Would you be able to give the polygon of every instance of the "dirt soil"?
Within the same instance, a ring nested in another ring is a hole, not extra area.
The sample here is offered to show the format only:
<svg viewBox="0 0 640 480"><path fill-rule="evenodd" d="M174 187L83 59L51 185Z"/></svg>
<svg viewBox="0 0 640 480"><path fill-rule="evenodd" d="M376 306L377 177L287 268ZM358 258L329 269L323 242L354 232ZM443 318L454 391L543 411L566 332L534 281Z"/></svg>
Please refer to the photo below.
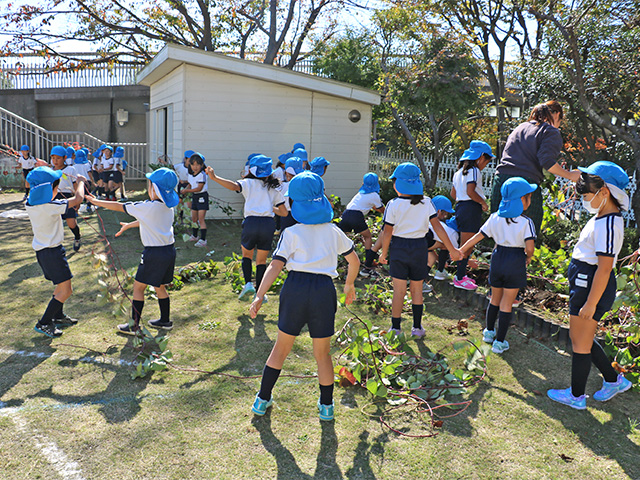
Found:
<svg viewBox="0 0 640 480"><path fill-rule="evenodd" d="M536 289L528 286L523 295L523 303L531 306L537 309L545 309L553 312L566 311L568 302L565 298L556 293L548 291Z"/></svg>

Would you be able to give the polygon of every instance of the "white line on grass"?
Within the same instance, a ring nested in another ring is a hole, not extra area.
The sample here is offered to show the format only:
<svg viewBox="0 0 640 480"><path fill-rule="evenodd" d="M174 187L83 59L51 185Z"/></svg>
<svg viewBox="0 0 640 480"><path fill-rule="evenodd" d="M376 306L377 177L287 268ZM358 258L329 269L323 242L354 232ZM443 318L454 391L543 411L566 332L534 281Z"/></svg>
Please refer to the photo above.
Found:
<svg viewBox="0 0 640 480"><path fill-rule="evenodd" d="M65 480L85 480L78 463L70 460L62 450L52 441L29 425L27 424L26 420L17 414L7 415L12 419L20 432L31 440L32 444L38 448L44 457L60 475Z"/></svg>
<svg viewBox="0 0 640 480"><path fill-rule="evenodd" d="M63 360L76 360L69 357L60 355L55 352L52 354L41 352L22 350L15 350L4 348L0 348L0 354L24 356L25 357L48 358L55 356ZM123 360L114 360L110 358L102 356L98 357L87 356L77 359L77 361L85 363L102 364L106 364L118 366L136 366L138 362ZM55 345L51 346L55 348Z"/></svg>

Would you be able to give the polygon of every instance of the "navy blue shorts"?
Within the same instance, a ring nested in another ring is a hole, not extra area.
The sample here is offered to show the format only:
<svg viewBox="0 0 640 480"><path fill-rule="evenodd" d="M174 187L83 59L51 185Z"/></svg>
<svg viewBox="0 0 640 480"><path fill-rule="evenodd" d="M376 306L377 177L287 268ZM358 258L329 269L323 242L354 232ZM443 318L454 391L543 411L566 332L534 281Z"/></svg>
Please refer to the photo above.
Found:
<svg viewBox="0 0 640 480"><path fill-rule="evenodd" d="M480 204L471 200L466 201L461 201L456 204L455 212L455 216L459 232L464 232L477 233L480 229L483 223L482 216L482 208Z"/></svg>
<svg viewBox="0 0 640 480"><path fill-rule="evenodd" d="M420 281L426 278L428 271L427 263L428 251L428 243L426 237L414 239L392 236L389 252L389 272L391 277L394 278L406 280Z"/></svg>
<svg viewBox="0 0 640 480"><path fill-rule="evenodd" d="M568 270L568 277L570 289L569 311L570 315L578 316L580 310L587 300L591 287L594 275L597 269L597 265L592 265L572 258ZM610 310L616 296L616 282L614 272L612 270L605 290L596 307L593 319L599 321L606 312Z"/></svg>
<svg viewBox="0 0 640 480"><path fill-rule="evenodd" d="M427 246L428 249L431 249L436 242L434 234L432 230L429 230L429 231L426 236Z"/></svg>
<svg viewBox="0 0 640 480"><path fill-rule="evenodd" d="M294 271L290 271L280 292L278 329L292 336L298 336L306 324L311 338L325 338L334 335L335 314L337 309L337 297L332 278L326 275Z"/></svg>
<svg viewBox="0 0 640 480"><path fill-rule="evenodd" d="M34 169L23 169L25 168L22 169L23 176L26 180L27 175Z"/></svg>
<svg viewBox="0 0 640 480"><path fill-rule="evenodd" d="M100 178L104 183L108 183L108 182L111 178L112 171L104 171L100 173Z"/></svg>
<svg viewBox="0 0 640 480"><path fill-rule="evenodd" d="M101 179L101 175L100 172L96 171L97 170L92 170L91 173L93 179L96 183Z"/></svg>
<svg viewBox="0 0 640 480"><path fill-rule="evenodd" d="M508 247L497 245L494 249L492 254L489 272L489 283L491 287L498 288L525 288L527 284L526 267L526 255L524 248L516 247Z"/></svg>
<svg viewBox="0 0 640 480"><path fill-rule="evenodd" d="M298 223L293 217L291 213L290 211L286 217L278 217L280 220L280 228L281 232L285 230L285 229Z"/></svg>
<svg viewBox="0 0 640 480"><path fill-rule="evenodd" d="M149 247L145 247L143 251L136 275L135 280L141 283L157 287L171 283L173 280L176 255L176 251L173 244L165 246Z"/></svg>
<svg viewBox="0 0 640 480"><path fill-rule="evenodd" d="M345 210L338 225L341 230L346 233L352 232L356 233L360 233L368 230L368 226L365 220L364 214L358 210Z"/></svg>
<svg viewBox="0 0 640 480"><path fill-rule="evenodd" d="M37 251L36 252L37 261L41 268L46 279L51 281L55 285L57 285L71 279L73 276L70 270L66 257L66 252L63 246L59 245L60 246L47 248Z"/></svg>
<svg viewBox="0 0 640 480"><path fill-rule="evenodd" d="M77 218L77 210L72 207L67 207L67 210L61 216L63 220L69 219L73 219ZM62 192L58 192L54 199L58 200L63 199L67 199L75 197L75 194L66 193Z"/></svg>
<svg viewBox="0 0 640 480"><path fill-rule="evenodd" d="M111 176L110 180L116 183L122 183L122 172L118 171L119 170L114 170L111 175Z"/></svg>
<svg viewBox="0 0 640 480"><path fill-rule="evenodd" d="M209 211L209 195L207 191L203 193L192 193L192 201L191 210L200 211Z"/></svg>
<svg viewBox="0 0 640 480"><path fill-rule="evenodd" d="M266 217L250 216L245 218L242 224L241 244L245 249L250 250L256 248L259 250L271 250L275 231L275 219L272 217Z"/></svg>

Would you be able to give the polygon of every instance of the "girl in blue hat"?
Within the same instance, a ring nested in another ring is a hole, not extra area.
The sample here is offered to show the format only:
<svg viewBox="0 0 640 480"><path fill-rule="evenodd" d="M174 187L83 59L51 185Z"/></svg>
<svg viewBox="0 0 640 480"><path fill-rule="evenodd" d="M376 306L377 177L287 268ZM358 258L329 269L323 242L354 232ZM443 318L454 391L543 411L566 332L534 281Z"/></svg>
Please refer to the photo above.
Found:
<svg viewBox="0 0 640 480"><path fill-rule="evenodd" d="M604 377L602 388L593 395L594 400L604 402L631 388L631 382L614 370L609 359L595 337L599 320L611 307L616 297L616 280L613 270L624 240L624 222L620 211L629 209L629 197L624 191L629 182L629 177L621 167L609 161L599 161L586 168L578 167L582 173L576 185L576 192L582 196L583 207L593 216L584 227L574 248L568 274L570 293L569 307L572 350L571 387L564 389L550 389L546 394L553 400L579 410L586 409L586 385L592 362Z"/></svg>
<svg viewBox="0 0 640 480"><path fill-rule="evenodd" d="M60 170L62 174L55 198L59 200L68 199L73 197L76 190L76 180L77 174L74 166L68 165L66 163L67 150L61 146L54 146L51 151L51 163L54 170ZM80 229L77 222L77 213L79 205L73 208L69 208L62 216L74 236L74 240L73 247L74 251L79 251L81 244L81 236Z"/></svg>
<svg viewBox="0 0 640 480"><path fill-rule="evenodd" d="M188 178L189 185L180 192L184 195L191 193L191 209L192 221L196 226L192 228L192 233L189 240L194 242L196 247L202 248L207 246L207 238L206 213L209 209L209 200L207 176L205 172L206 165L204 156L201 153L197 152L190 157L188 168L189 173ZM200 236L198 239L198 230Z"/></svg>
<svg viewBox="0 0 640 480"><path fill-rule="evenodd" d="M456 202L456 221L459 229L461 245L466 242L478 232L482 223L482 212L487 211L488 207L482 185L482 171L494 157L491 148L486 142L475 140L470 143L470 147L464 151L459 163L458 169L454 174L451 196ZM457 270L453 281L454 287L467 290L474 290L478 287L473 280L467 276L467 270L468 258L464 259L457 263Z"/></svg>
<svg viewBox="0 0 640 480"><path fill-rule="evenodd" d="M22 145L17 160L21 167L24 179L25 194L22 201L26 201L29 195L30 186L26 179L27 175L36 167L36 160L31 154L30 149L28 145Z"/></svg>
<svg viewBox="0 0 640 480"><path fill-rule="evenodd" d="M124 180L125 170L127 162L124 158L124 148L120 146L115 149L113 156L114 160L114 166L109 185L109 187L112 192L112 198L115 202L116 196L116 192L120 190L121 200L125 201L126 199L124 191Z"/></svg>
<svg viewBox="0 0 640 480"><path fill-rule="evenodd" d="M279 189L285 200L285 206L288 212L287 216L285 217L276 216L276 229L282 232L287 228L297 223L291 213L291 209L288 200L288 192L289 182L297 175L304 171L301 159L291 156L286 160L285 167L285 181L281 183Z"/></svg>
<svg viewBox="0 0 640 480"><path fill-rule="evenodd" d="M387 203L384 215L384 229L380 264L390 264L389 271L393 281L392 318L392 332L401 333L401 315L407 288L407 279L409 279L412 304L413 326L411 334L419 338L426 334L421 322L423 310L423 282L427 274L428 241L427 235L431 226L439 236L455 261L463 258L459 250L452 245L437 217L437 212L430 198L424 196L420 170L416 165L406 162L397 167L390 178L394 181L394 188L398 196Z"/></svg>
<svg viewBox="0 0 640 480"><path fill-rule="evenodd" d="M52 338L62 335L62 331L57 327L64 327L78 324L77 320L71 318L63 312L64 303L72 295L71 273L62 244L64 237L64 230L62 222L62 215L81 204L84 196L84 177L78 175L73 197L55 200L63 173L62 169L54 170L48 167L41 166L33 169L27 177L31 190L25 207L30 220L34 236L32 246L36 253L37 260L46 279L51 281L55 286L53 297L49 302L42 317L34 327L35 331ZM65 152L63 146L58 149L54 148L56 154Z"/></svg>
<svg viewBox="0 0 640 480"><path fill-rule="evenodd" d="M343 255L349 264L344 289L345 303L350 304L355 297L354 283L360 263L354 250L352 241L332 222L333 208L324 194L324 183L319 176L310 172L303 172L291 180L289 190L292 214L298 223L285 230L281 236L271 262L250 309L251 318L255 318L263 302L264 296L285 265L289 272L280 294L280 298L277 339L264 368L260 388L251 410L257 415L264 415L273 402L272 391L295 340L306 324L313 342L313 352L317 363L320 397L317 404L320 420L329 421L334 419L333 387L334 383L333 363L330 354L330 340L333 335L337 300L333 279L337 277L337 261L339 255Z"/></svg>
<svg viewBox="0 0 640 480"><path fill-rule="evenodd" d="M373 262L376 256L372 248L373 244L371 231L370 231L366 222L365 217L372 209L378 212L384 213L384 205L379 195L380 187L377 174L371 172L364 175L363 180L363 184L357 193L348 203L340 221L338 227L346 233L354 232L362 236L365 248L365 260L363 269L360 273L363 277L376 276L378 275L373 268Z"/></svg>
<svg viewBox="0 0 640 480"><path fill-rule="evenodd" d="M323 157L319 156L320 157L316 157L309 162L309 170L314 173L322 177L326 173L327 169L330 164L330 162Z"/></svg>
<svg viewBox="0 0 640 480"><path fill-rule="evenodd" d="M466 256L479 241L490 236L497 244L492 254L489 275L489 283L491 287L491 300L486 312L486 324L483 334L483 341L492 344L492 352L501 354L510 348L505 336L511 323L513 303L520 289L526 287L526 268L534 252L536 234L534 222L522 214L530 205L532 193L539 187L535 184L531 184L521 177L513 177L504 182L501 189L502 198L498 211L492 214L481 227L479 232L466 242L460 249Z"/></svg>
<svg viewBox="0 0 640 480"><path fill-rule="evenodd" d="M121 222L121 230L114 235L117 237L130 228L139 228L141 240L144 248L133 286L132 317L130 322L117 325L117 332L128 335L135 335L139 328L139 324L144 304L144 293L148 285L154 286L160 310L160 319L148 321L151 327L163 330L171 330L173 326L170 316L170 301L166 285L172 282L176 256L174 234L173 230L174 208L180 202L176 190L178 178L173 170L163 167L146 174L149 201L120 203L115 201L102 201L91 195L87 197L92 204L114 211L126 213L137 220L127 223Z"/></svg>
<svg viewBox="0 0 640 480"><path fill-rule="evenodd" d="M266 263L268 254L271 248L275 231L275 214L285 218L288 212L284 204L284 198L279 189L279 181L273 177L272 159L263 155L257 155L250 159L249 172L244 178L234 182L217 176L212 167L207 167L206 172L211 179L220 185L230 190L242 193L245 199L241 239L242 259L242 268L245 284L239 296L240 300L251 299L260 285L267 267ZM254 251L256 249L256 288L252 281L252 263Z"/></svg>

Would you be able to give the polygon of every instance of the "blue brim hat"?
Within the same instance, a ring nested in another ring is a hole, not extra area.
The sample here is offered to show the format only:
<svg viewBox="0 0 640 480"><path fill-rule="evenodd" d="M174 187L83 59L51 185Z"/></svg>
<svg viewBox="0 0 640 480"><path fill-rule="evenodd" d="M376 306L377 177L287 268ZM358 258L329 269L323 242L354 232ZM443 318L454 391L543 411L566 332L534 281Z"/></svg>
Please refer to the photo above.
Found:
<svg viewBox="0 0 640 480"><path fill-rule="evenodd" d="M28 199L28 203L33 206L47 203L51 201L53 197L53 183L62 177L62 170L54 170L49 167L42 166L34 168L28 175L26 179L31 187Z"/></svg>
<svg viewBox="0 0 640 480"><path fill-rule="evenodd" d="M310 170L318 175L322 176L325 172L325 168L331 164L323 157L320 156L315 158L309 162Z"/></svg>
<svg viewBox="0 0 640 480"><path fill-rule="evenodd" d="M186 150L184 153L184 157L188 159L196 152L192 150Z"/></svg>
<svg viewBox="0 0 640 480"><path fill-rule="evenodd" d="M487 143L482 141L475 140L470 142L470 147L464 151L462 156L460 159L461 161L470 160L476 160L480 158L483 154L486 154L492 158L494 157L491 147Z"/></svg>
<svg viewBox="0 0 640 480"><path fill-rule="evenodd" d="M378 175L370 172L364 175L363 180L363 184L359 190L359 193L365 194L372 193L379 193L380 189Z"/></svg>
<svg viewBox="0 0 640 480"><path fill-rule="evenodd" d="M454 230L454 231L459 232L459 228L457 224L457 221L455 216L454 216L446 220L445 224Z"/></svg>
<svg viewBox="0 0 640 480"><path fill-rule="evenodd" d="M295 157L290 157L285 164L285 172L295 176L303 172L304 171L302 159Z"/></svg>
<svg viewBox="0 0 640 480"><path fill-rule="evenodd" d="M153 184L156 188L163 202L167 207L172 208L178 205L179 201L179 197L175 189L178 183L178 177L174 171L165 167L162 167L150 173L147 173L146 176Z"/></svg>
<svg viewBox="0 0 640 480"><path fill-rule="evenodd" d="M263 155L258 155L250 159L249 168L249 172L258 178L265 178L271 175L273 171L272 159Z"/></svg>
<svg viewBox="0 0 640 480"><path fill-rule="evenodd" d="M64 157L68 156L67 155L67 150L65 147L61 146L54 146L51 150L50 155L54 155Z"/></svg>
<svg viewBox="0 0 640 480"><path fill-rule="evenodd" d="M83 150L79 150L77 151L76 152L75 159L75 163L78 164L84 164L88 163L87 156L86 158L86 154Z"/></svg>
<svg viewBox="0 0 640 480"><path fill-rule="evenodd" d="M600 177L605 183L611 194L618 202L623 210L629 210L629 197L624 190L629 185L629 178L625 171L618 165L609 161L598 161L587 167L578 167L579 171Z"/></svg>
<svg viewBox="0 0 640 480"><path fill-rule="evenodd" d="M122 147L117 147L115 150L114 154L114 158L123 158L124 156L124 148Z"/></svg>
<svg viewBox="0 0 640 480"><path fill-rule="evenodd" d="M303 148L297 148L292 152L294 156L303 160L304 161L308 160L308 155L305 149Z"/></svg>
<svg viewBox="0 0 640 480"><path fill-rule="evenodd" d="M449 213L454 213L454 208L453 210L452 202L446 197L442 195L438 195L432 198L432 202L434 206L437 210L441 210L445 211Z"/></svg>
<svg viewBox="0 0 640 480"><path fill-rule="evenodd" d="M291 207L291 212L294 219L300 223L312 225L326 223L330 222L333 218L333 208L324 193L324 183L321 177L309 171L305 171L294 177L289 184L288 196L293 200Z"/></svg>
<svg viewBox="0 0 640 480"><path fill-rule="evenodd" d="M75 156L76 151L75 150L75 149L71 147L67 147L66 152L67 150L67 157L70 157Z"/></svg>
<svg viewBox="0 0 640 480"><path fill-rule="evenodd" d="M423 195L423 185L420 176L420 170L416 165L409 162L405 162L397 166L390 178L391 179L395 179L395 187L400 194L407 195Z"/></svg>
<svg viewBox="0 0 640 480"><path fill-rule="evenodd" d="M500 190L502 198L498 210L498 216L505 218L513 218L517 217L523 213L524 207L521 198L537 189L538 185L527 182L524 178L518 177L512 177L503 183Z"/></svg>
<svg viewBox="0 0 640 480"><path fill-rule="evenodd" d="M25 145L22 145L20 149L20 151L30 151L30 150L29 146Z"/></svg>
<svg viewBox="0 0 640 480"><path fill-rule="evenodd" d="M304 144L300 143L295 143L293 147L292 152L293 152L298 149L306 150Z"/></svg>

